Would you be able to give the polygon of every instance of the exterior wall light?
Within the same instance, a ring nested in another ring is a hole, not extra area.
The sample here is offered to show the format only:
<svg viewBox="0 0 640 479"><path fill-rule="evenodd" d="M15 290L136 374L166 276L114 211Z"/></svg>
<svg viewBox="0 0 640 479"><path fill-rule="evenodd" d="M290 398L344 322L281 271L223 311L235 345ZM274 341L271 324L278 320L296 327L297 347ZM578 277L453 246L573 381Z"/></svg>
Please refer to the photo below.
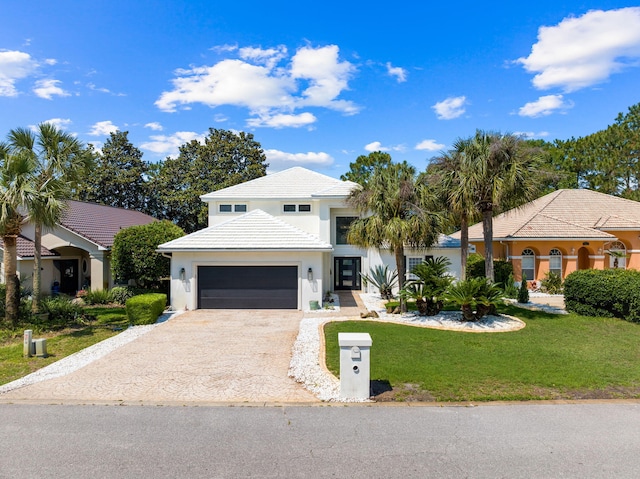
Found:
<svg viewBox="0 0 640 479"><path fill-rule="evenodd" d="M313 272L311 267L309 267L307 273L307 277L308 281L313 281Z"/></svg>
<svg viewBox="0 0 640 479"><path fill-rule="evenodd" d="M186 278L186 272L184 267L183 266L180 270L179 275L180 280L184 282Z"/></svg>

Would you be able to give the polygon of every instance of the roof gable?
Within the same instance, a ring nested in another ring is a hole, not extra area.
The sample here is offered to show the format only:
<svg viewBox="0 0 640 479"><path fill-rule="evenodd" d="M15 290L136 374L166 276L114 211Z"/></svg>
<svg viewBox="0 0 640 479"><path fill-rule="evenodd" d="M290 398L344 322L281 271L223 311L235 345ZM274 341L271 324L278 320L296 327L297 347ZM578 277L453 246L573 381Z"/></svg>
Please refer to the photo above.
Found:
<svg viewBox="0 0 640 479"><path fill-rule="evenodd" d="M254 251L259 250L282 251L286 250L299 251L329 251L333 249L331 245L321 240L316 236L299 229L261 210L257 209L240 216L163 244L157 248L161 251L182 251L249 250Z"/></svg>
<svg viewBox="0 0 640 479"><path fill-rule="evenodd" d="M205 201L219 199L247 199L251 198L270 199L288 198L295 199L322 197L347 197L353 188L360 187L357 183L339 180L301 167L294 167L288 169L203 195L200 197Z"/></svg>

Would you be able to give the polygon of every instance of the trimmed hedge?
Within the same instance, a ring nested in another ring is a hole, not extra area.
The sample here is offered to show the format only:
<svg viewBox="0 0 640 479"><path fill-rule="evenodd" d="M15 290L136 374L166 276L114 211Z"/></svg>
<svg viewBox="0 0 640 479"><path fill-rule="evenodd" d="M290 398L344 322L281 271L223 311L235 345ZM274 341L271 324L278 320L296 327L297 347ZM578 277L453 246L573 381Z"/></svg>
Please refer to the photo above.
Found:
<svg viewBox="0 0 640 479"><path fill-rule="evenodd" d="M564 291L566 310L587 316L617 317L635 322L640 322L640 272L635 270L612 269L606 270L577 270L566 277L564 285Z"/></svg>
<svg viewBox="0 0 640 479"><path fill-rule="evenodd" d="M159 293L150 293L132 297L126 300L126 312L130 323L134 325L142 325L155 323L164 310L167 302L167 295Z"/></svg>

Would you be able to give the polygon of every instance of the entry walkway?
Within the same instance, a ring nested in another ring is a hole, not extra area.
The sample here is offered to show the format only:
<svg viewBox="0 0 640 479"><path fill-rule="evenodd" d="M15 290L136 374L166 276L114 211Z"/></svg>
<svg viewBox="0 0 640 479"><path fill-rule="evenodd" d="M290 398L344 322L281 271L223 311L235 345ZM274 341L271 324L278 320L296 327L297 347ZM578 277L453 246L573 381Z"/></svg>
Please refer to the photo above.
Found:
<svg viewBox="0 0 640 479"><path fill-rule="evenodd" d="M149 332L79 370L64 376L23 387L0 395L1 402L24 400L38 402L113 402L117 401L151 403L200 402L305 403L318 401L311 393L287 376L293 344L297 335L302 313L298 311L270 310L253 311L241 310L199 310L185 313L158 326Z"/></svg>

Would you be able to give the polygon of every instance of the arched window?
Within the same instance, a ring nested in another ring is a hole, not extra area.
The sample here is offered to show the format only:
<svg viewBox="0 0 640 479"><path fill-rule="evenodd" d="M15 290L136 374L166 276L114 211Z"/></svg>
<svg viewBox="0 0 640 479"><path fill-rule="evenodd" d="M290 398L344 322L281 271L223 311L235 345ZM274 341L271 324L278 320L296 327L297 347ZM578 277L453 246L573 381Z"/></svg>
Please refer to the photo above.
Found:
<svg viewBox="0 0 640 479"><path fill-rule="evenodd" d="M557 275L562 278L562 254L560 250L554 248L550 250L549 255L549 271Z"/></svg>
<svg viewBox="0 0 640 479"><path fill-rule="evenodd" d="M608 250L610 259L609 262L609 267L613 269L626 269L626 248L624 244L619 241L612 242Z"/></svg>
<svg viewBox="0 0 640 479"><path fill-rule="evenodd" d="M535 280L535 254L533 250L527 248L522 251L521 267L523 276L526 276L527 281Z"/></svg>

